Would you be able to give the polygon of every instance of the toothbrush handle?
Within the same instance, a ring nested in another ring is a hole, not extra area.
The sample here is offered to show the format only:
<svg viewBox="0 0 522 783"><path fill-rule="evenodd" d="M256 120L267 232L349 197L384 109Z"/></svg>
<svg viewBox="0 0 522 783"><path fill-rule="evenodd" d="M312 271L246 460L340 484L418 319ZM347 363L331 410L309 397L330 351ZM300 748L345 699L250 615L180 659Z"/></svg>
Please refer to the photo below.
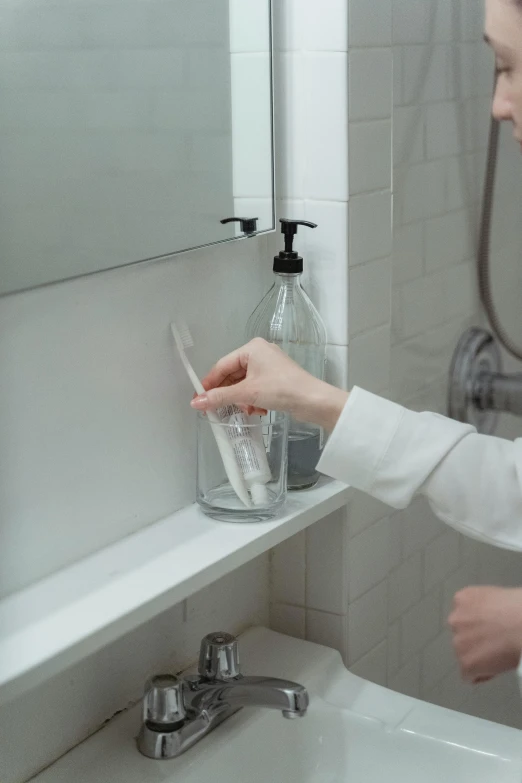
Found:
<svg viewBox="0 0 522 783"><path fill-rule="evenodd" d="M180 352L181 357L186 371L197 394L204 394L205 390L198 376L189 361L184 352Z"/></svg>
<svg viewBox="0 0 522 783"><path fill-rule="evenodd" d="M245 482L241 473L231 444L222 426L218 415L214 412L207 412L207 417L211 425L214 436L225 468L226 473L232 487L239 498L248 509L252 506ZM195 390L198 394L202 394L206 391L183 350L179 351L183 364Z"/></svg>

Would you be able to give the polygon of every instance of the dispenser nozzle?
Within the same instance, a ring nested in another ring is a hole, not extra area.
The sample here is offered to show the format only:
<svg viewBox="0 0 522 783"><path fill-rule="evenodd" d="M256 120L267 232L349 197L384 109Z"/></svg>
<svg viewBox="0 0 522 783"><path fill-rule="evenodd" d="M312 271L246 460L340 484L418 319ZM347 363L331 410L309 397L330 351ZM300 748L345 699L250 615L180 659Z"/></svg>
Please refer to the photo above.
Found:
<svg viewBox="0 0 522 783"><path fill-rule="evenodd" d="M294 237L297 233L299 224L311 228L316 228L317 224L308 221L300 220L280 219L281 227L281 232L285 238L285 249L278 254L274 259L274 264L273 268L275 273L293 273L300 274L303 270L303 260L293 248Z"/></svg>
<svg viewBox="0 0 522 783"><path fill-rule="evenodd" d="M297 234L299 225L300 225L315 229L317 224L307 221L300 220L280 219L281 227L281 232L285 238L285 252L293 252L293 237Z"/></svg>

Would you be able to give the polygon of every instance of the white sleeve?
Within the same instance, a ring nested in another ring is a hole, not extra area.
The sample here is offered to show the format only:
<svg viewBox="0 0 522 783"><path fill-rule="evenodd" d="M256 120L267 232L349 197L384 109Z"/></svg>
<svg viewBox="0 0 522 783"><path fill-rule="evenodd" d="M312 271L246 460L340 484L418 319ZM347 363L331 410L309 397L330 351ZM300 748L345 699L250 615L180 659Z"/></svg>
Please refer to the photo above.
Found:
<svg viewBox="0 0 522 783"><path fill-rule="evenodd" d="M395 508L405 508L416 494L426 496L435 514L451 526L471 537L509 549L522 550L522 440L510 441L491 436L479 435L474 428L433 413L416 413L355 387L326 446L317 468L321 472L345 482L379 499Z"/></svg>

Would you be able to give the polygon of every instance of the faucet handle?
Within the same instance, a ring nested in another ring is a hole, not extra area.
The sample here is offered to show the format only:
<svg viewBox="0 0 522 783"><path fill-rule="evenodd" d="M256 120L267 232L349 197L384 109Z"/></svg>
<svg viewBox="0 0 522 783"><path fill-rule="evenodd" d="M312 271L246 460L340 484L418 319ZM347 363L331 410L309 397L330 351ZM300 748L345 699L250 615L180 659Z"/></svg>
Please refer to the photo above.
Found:
<svg viewBox="0 0 522 783"><path fill-rule="evenodd" d="M153 725L156 730L172 730L173 726L183 722L186 716L183 695L183 687L182 680L173 675L156 675L146 682L143 704L143 721L149 725Z"/></svg>
<svg viewBox="0 0 522 783"><path fill-rule="evenodd" d="M199 664L199 675L207 680L228 681L240 677L238 642L234 636L223 632L217 632L206 635L201 642Z"/></svg>

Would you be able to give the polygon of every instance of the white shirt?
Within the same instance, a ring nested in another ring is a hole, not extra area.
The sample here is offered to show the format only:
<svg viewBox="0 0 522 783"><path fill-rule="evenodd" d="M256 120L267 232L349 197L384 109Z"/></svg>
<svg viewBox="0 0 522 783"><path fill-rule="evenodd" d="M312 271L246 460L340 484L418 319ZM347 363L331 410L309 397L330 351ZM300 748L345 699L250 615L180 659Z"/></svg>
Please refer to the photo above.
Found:
<svg viewBox="0 0 522 783"><path fill-rule="evenodd" d="M464 534L487 543L513 550L522 551L522 439L512 441L478 434L474 428L434 413L417 413L355 387L352 391L318 464L319 471L353 486L397 509L405 508L417 494L425 496L437 517ZM522 658L518 668L519 683L522 691Z"/></svg>
<svg viewBox="0 0 522 783"><path fill-rule="evenodd" d="M356 387L351 393L318 464L319 471L353 486L397 509L406 508L416 495L424 495L438 517L452 527L473 538L507 549L522 551L522 438L513 442L492 436L479 435L472 426L460 423L435 413L417 413Z"/></svg>

